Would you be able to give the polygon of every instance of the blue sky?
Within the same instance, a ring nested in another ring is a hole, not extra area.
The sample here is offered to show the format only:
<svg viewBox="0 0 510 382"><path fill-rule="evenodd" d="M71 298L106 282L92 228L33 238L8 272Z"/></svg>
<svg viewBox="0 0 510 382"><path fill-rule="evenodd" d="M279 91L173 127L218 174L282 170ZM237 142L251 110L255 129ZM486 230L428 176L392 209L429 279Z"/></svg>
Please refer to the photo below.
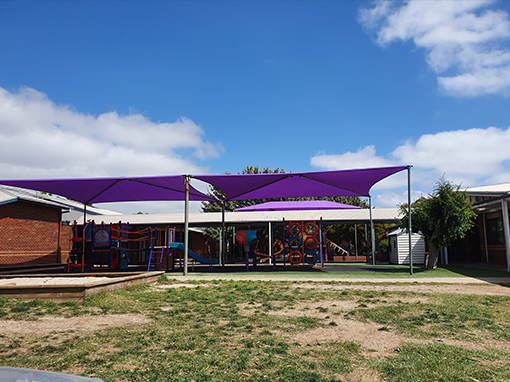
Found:
<svg viewBox="0 0 510 382"><path fill-rule="evenodd" d="M11 1L0 1L0 179L149 175L239 172L248 165L283 169L288 172L329 170L392 165L413 165L413 197L428 193L440 176L467 187L510 181L510 1L410 1L400 2L338 1ZM374 205L389 208L406 200L406 176L394 176L373 189ZM168 212L160 205L127 205L122 211Z"/></svg>

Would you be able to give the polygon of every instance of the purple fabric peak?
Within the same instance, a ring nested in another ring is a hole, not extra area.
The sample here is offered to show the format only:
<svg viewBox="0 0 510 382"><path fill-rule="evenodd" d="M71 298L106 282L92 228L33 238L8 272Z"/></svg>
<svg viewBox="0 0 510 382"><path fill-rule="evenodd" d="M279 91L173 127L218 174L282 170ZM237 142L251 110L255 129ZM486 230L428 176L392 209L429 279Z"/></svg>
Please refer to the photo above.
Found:
<svg viewBox="0 0 510 382"><path fill-rule="evenodd" d="M239 200L273 198L310 197L349 196L370 196L369 191L374 184L383 179L407 168L407 166L389 167L317 172L291 173L249 174L238 174L194 176L194 178L204 181L222 190L225 194L227 200Z"/></svg>
<svg viewBox="0 0 510 382"><path fill-rule="evenodd" d="M312 200L308 201L277 201L264 203L235 209L238 211L277 211L300 210L319 210L342 209L361 209L362 207L329 201L319 200Z"/></svg>
<svg viewBox="0 0 510 382"><path fill-rule="evenodd" d="M0 184L46 192L66 197L87 204L94 203L136 201L172 201L185 199L185 186L183 176L171 176L140 177L126 178L106 178L72 179L28 180L18 180L0 181ZM216 199L202 193L190 186L189 199L193 201L212 201Z"/></svg>

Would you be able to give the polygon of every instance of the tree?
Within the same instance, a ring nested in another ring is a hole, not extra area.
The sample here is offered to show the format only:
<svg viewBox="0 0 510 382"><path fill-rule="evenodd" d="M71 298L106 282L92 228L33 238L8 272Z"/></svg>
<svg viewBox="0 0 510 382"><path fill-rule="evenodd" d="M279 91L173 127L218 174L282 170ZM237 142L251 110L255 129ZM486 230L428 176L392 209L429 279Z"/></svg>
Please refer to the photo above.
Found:
<svg viewBox="0 0 510 382"><path fill-rule="evenodd" d="M266 202L271 201L282 200L280 199L257 199L253 200L249 200L229 201L225 202L225 211L230 212L234 211L235 209ZM260 169L258 165L254 166L249 165L243 169L241 174L257 174L280 173L285 173L285 171L279 168L271 169L267 167L262 169ZM222 202L202 202L202 212L222 212ZM214 197L219 200L224 200L224 195L222 191L216 187L212 187L209 191L208 194ZM231 174L228 171L224 174Z"/></svg>
<svg viewBox="0 0 510 382"><path fill-rule="evenodd" d="M457 239L464 238L466 234L474 225L476 215L472 209L471 201L465 192L460 191L460 186L456 185L441 177L436 184L434 188L434 192L427 197L421 197L411 204L411 220L413 232L420 232L424 235L429 254L429 260L426 265L426 269L436 268L438 259L440 247L445 247L453 243ZM399 223L400 227L407 230L408 226L408 208L407 204L401 204L400 210L403 217Z"/></svg>

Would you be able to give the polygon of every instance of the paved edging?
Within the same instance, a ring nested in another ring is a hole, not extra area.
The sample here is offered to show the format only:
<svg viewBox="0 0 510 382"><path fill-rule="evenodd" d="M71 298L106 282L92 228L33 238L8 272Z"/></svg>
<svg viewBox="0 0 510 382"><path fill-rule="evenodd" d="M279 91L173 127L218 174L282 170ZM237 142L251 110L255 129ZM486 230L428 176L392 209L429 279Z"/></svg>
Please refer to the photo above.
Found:
<svg viewBox="0 0 510 382"><path fill-rule="evenodd" d="M191 273L187 275L169 273L166 277L180 281L207 280L249 280L272 281L300 281L323 282L328 282L332 281L350 283L418 283L451 284L501 284L510 285L510 277L491 277L483 278L461 277L413 278L352 278L330 277L315 277L308 275L264 275L238 274L234 275L216 274L195 274Z"/></svg>

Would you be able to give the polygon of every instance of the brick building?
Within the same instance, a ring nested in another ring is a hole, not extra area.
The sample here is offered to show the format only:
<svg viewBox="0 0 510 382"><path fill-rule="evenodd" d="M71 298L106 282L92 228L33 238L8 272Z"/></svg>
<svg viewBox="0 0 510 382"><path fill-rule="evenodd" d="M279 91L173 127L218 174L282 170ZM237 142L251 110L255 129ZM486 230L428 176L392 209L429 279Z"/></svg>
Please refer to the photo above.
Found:
<svg viewBox="0 0 510 382"><path fill-rule="evenodd" d="M48 202L32 200L13 195L0 189L0 266L7 265L32 265L61 263L67 261L67 254L70 249L70 240L71 230L69 225L62 224L62 207Z"/></svg>
<svg viewBox="0 0 510 382"><path fill-rule="evenodd" d="M71 222L78 217L83 216L83 204L64 198L48 194L4 186L0 186L0 267L7 266L36 265L66 263L71 246ZM106 213L113 215L118 214L112 211L100 209L92 206L87 206L87 215L92 217Z"/></svg>

